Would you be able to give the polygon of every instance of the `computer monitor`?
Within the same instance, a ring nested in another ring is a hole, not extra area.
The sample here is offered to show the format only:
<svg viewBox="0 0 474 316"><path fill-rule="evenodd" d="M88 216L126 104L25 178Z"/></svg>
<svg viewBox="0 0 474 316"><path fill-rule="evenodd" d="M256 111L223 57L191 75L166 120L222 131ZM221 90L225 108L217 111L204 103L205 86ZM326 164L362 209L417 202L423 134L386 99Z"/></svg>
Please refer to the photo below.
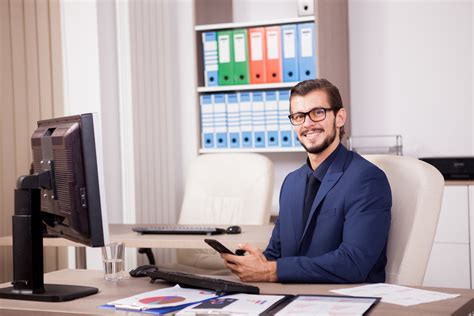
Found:
<svg viewBox="0 0 474 316"><path fill-rule="evenodd" d="M93 247L101 247L108 243L108 226L106 214L100 130L98 115L88 113L80 115L38 121L38 125L31 139L34 170L33 174L19 177L15 188L15 213L13 217L13 278L12 287L0 289L0 298L42 301L66 301L97 293L98 288L70 285L44 284L43 271L43 225L46 225L48 232Z"/></svg>

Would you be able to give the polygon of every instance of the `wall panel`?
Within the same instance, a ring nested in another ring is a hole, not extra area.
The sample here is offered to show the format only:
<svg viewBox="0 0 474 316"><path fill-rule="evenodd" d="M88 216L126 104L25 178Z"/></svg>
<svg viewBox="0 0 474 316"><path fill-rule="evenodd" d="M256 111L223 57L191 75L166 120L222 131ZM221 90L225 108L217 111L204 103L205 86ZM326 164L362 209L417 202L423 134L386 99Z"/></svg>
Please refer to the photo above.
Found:
<svg viewBox="0 0 474 316"><path fill-rule="evenodd" d="M0 57L0 97L2 101L2 113L0 120L0 235L11 235L11 217L13 213L13 191L17 177L29 172L31 160L30 137L35 128L36 120L62 115L62 68L60 36L58 29L51 35L51 29L56 28L60 20L58 6L58 0L12 0L8 1L0 1ZM11 280L12 272L12 264L11 247L0 247L0 282ZM50 271L64 266L62 256L57 256L58 250L54 248L44 248L45 270ZM52 80L53 68L56 80ZM51 10L51 2L55 9ZM54 101L53 95L57 96Z"/></svg>

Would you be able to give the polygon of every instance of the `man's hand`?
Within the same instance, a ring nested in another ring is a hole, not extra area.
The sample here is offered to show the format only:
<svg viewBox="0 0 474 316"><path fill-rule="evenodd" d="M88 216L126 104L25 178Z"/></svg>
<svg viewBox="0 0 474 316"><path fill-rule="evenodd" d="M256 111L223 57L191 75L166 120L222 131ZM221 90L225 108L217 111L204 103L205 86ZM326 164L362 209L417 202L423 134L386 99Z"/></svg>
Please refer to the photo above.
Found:
<svg viewBox="0 0 474 316"><path fill-rule="evenodd" d="M239 245L240 249L245 250L248 254L244 256L238 256L227 254L221 254L221 256L225 261L226 267L239 277L241 281L250 282L257 282L261 281L266 282L275 282L278 280L276 270L276 262L267 260L262 251L247 244Z"/></svg>

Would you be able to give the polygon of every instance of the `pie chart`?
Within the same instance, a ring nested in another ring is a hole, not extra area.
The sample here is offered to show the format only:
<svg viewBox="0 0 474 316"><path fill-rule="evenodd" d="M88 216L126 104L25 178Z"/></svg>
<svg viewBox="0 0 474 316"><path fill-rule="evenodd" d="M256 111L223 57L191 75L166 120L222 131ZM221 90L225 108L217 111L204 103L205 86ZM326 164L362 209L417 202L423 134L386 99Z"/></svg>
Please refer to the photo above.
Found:
<svg viewBox="0 0 474 316"><path fill-rule="evenodd" d="M176 296L156 296L154 297L148 297L140 299L139 302L144 304L153 305L160 305L174 303L181 302L185 300L185 298L184 297Z"/></svg>

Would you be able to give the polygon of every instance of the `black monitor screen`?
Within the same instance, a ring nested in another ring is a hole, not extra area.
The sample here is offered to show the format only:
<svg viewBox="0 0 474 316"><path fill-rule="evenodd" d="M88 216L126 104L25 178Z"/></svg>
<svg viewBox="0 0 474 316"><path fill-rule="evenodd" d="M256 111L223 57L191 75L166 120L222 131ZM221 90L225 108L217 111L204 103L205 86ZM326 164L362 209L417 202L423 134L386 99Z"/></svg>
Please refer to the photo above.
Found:
<svg viewBox="0 0 474 316"><path fill-rule="evenodd" d="M106 243L107 233L107 217L102 215L102 211L105 207L104 193L101 189L100 176L98 165L102 160L97 160L96 141L100 139L100 128L94 129L94 118L92 114L81 115L38 121L38 127L33 134L31 141L33 153L33 162L35 175L46 170L51 172L52 185L50 189L41 188L41 210L43 220L50 232L58 234L63 237L91 246L102 246Z"/></svg>
<svg viewBox="0 0 474 316"><path fill-rule="evenodd" d="M12 218L13 236L13 287L0 288L0 298L57 302L70 300L97 293L98 289L94 287L57 284L44 284L43 269L43 225L46 225L48 232L93 247L105 246L108 242L108 228L105 204L101 143L101 131L98 116L91 114L73 116L39 121L31 140L34 163L33 174L18 177L15 191L15 213Z"/></svg>

